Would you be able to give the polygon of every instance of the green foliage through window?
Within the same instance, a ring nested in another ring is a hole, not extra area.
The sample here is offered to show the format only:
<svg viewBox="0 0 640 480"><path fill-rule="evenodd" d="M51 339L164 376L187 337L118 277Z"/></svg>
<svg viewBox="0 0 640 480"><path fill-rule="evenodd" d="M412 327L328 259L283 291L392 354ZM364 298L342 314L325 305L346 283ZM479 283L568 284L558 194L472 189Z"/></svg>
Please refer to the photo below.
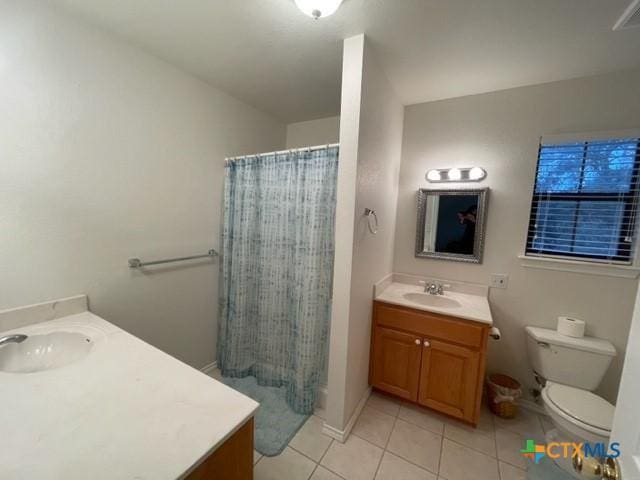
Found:
<svg viewBox="0 0 640 480"><path fill-rule="evenodd" d="M528 254L555 255L627 263L631 263L638 201L638 170L640 154L638 137L562 144L544 144L540 146L538 163L526 250Z"/></svg>

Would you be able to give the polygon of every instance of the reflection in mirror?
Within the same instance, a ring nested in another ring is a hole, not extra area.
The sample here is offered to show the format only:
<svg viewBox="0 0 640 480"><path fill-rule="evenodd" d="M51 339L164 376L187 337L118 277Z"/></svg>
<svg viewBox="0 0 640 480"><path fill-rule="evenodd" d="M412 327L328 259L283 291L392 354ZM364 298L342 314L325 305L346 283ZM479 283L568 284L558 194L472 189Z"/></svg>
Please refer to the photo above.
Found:
<svg viewBox="0 0 640 480"><path fill-rule="evenodd" d="M477 263L481 263L484 235L484 220L486 216L486 205L488 189L472 190L434 190L420 189L418 197L418 218L416 240L416 256L436 258Z"/></svg>

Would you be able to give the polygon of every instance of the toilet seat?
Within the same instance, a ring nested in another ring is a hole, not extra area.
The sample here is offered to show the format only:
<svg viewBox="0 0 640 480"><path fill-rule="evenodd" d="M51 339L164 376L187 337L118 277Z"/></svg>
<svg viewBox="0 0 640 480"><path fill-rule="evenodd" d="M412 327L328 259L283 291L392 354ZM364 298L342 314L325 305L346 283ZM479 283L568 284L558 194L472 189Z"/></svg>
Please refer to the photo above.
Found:
<svg viewBox="0 0 640 480"><path fill-rule="evenodd" d="M612 404L591 392L565 385L548 382L542 393L543 399L548 408L567 421L593 434L605 437L610 437L615 408Z"/></svg>

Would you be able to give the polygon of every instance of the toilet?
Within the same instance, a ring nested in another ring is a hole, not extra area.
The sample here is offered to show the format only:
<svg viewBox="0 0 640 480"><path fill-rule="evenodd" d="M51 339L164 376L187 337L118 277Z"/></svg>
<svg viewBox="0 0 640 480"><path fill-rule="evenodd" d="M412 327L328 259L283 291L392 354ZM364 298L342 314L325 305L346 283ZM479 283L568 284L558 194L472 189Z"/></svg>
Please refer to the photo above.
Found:
<svg viewBox="0 0 640 480"><path fill-rule="evenodd" d="M583 442L608 444L612 426L615 406L593 392L601 382L616 352L615 347L608 341L592 337L574 338L563 335L554 330L530 326L526 327L528 356L538 382L542 389L541 397L545 408L555 427L545 435L547 442ZM570 459L559 458L554 461L562 468L576 478L581 478L573 470Z"/></svg>

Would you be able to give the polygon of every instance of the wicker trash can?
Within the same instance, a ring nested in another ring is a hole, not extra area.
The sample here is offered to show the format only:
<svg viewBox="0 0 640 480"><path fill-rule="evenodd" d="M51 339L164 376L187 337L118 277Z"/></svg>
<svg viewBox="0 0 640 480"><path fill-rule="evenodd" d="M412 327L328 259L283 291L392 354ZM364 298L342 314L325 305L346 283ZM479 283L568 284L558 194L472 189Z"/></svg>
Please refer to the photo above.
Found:
<svg viewBox="0 0 640 480"><path fill-rule="evenodd" d="M518 381L506 375L500 374L492 374L487 379L488 402L491 410L494 414L502 418L510 419L516 416L518 408L517 401L522 395L521 385Z"/></svg>

